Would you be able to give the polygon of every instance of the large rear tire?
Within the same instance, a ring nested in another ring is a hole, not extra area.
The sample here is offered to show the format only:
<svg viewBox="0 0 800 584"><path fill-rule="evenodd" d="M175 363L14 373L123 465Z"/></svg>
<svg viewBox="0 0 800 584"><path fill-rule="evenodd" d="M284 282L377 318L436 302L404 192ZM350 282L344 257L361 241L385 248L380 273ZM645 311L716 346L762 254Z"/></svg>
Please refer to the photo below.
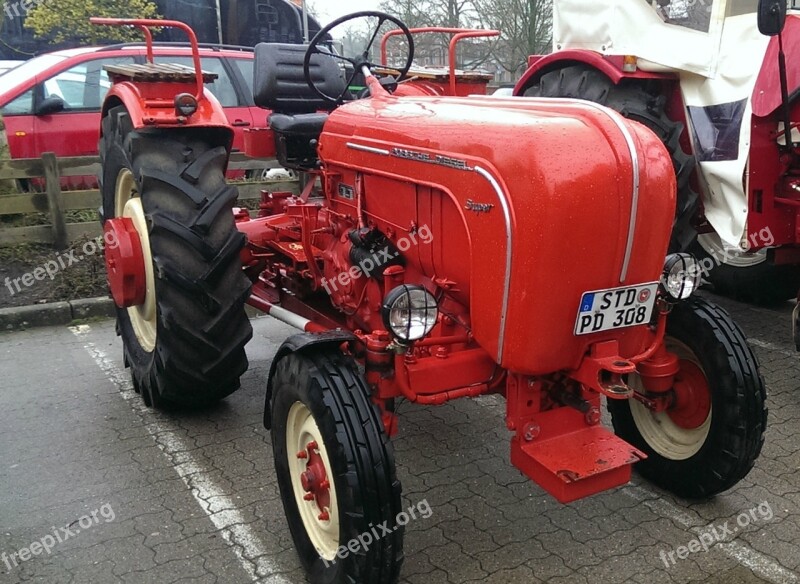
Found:
<svg viewBox="0 0 800 584"><path fill-rule="evenodd" d="M104 219L126 216L132 220L141 241L148 287L143 304L117 310L117 332L123 339L125 364L130 367L134 386L149 407L200 406L222 399L240 387L239 379L249 365L243 348L253 334L243 307L251 285L242 272L239 256L245 237L236 230L231 208L238 192L225 184L228 150L189 130L134 130L127 109L117 105L102 120L103 133L99 147L102 166L101 185Z"/></svg>
<svg viewBox="0 0 800 584"><path fill-rule="evenodd" d="M350 584L357 583L392 584L397 581L403 559L403 524L396 523L401 512L401 486L396 477L393 451L377 408L370 400L368 387L353 361L337 351L318 350L307 354L292 353L281 359L272 378L271 431L276 472L284 509L295 546L312 584Z"/></svg>
<svg viewBox="0 0 800 584"><path fill-rule="evenodd" d="M646 453L649 457L635 466L640 474L659 486L686 498L705 498L731 488L750 471L762 448L767 419L766 390L758 369L758 363L742 332L724 309L702 298L697 297L677 305L668 317L666 347L680 358L680 370L674 383L676 401L666 412L654 413L636 400L607 400L616 434ZM634 375L627 382L636 390L644 390L640 378Z"/></svg>
<svg viewBox="0 0 800 584"><path fill-rule="evenodd" d="M658 85L647 86L640 81L624 80L616 85L602 73L585 65L574 65L544 74L537 83L527 89L523 95L533 97L555 97L581 99L604 105L619 112L625 117L644 124L660 138L669 152L675 169L678 188L678 197L670 247L671 252L685 251L695 239L697 233L691 223L699 204L699 198L690 185L690 178L695 165L694 158L682 150L680 143L680 136L683 130L683 124L669 119L665 113L666 97L658 93Z"/></svg>

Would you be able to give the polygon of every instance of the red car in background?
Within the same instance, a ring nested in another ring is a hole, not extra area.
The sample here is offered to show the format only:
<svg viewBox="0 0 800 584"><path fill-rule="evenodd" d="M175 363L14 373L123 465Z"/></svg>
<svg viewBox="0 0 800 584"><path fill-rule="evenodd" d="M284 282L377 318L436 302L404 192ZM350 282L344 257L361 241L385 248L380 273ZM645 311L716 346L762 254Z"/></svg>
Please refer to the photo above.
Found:
<svg viewBox="0 0 800 584"><path fill-rule="evenodd" d="M137 44L129 44L64 50L37 56L0 76L0 112L4 116L12 158L34 158L49 150L61 157L97 154L100 123L100 109L111 82L103 66L117 64L140 63L145 62L145 46ZM268 113L254 105L252 86L254 62L252 48L224 47L201 47L202 70L218 74L217 78L206 86L220 102L235 133L233 150L243 150L243 131L250 126L265 126ZM155 60L192 66L190 48L163 44L154 48Z"/></svg>

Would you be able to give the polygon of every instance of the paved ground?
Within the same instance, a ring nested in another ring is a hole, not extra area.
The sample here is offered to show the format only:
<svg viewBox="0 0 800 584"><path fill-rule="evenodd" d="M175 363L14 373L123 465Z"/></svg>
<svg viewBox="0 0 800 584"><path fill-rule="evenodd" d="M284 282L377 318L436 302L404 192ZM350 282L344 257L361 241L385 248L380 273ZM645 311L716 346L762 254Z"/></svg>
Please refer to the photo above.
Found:
<svg viewBox="0 0 800 584"><path fill-rule="evenodd" d="M265 380L273 351L291 330L266 317L255 320L255 338L249 347L251 366L241 390L220 405L203 413L175 416L147 411L132 391L121 361L121 346L110 321L72 329L57 327L0 335L0 582L179 582L232 584L242 582L300 583L305 581L291 544L274 477L270 439L261 424ZM403 582L439 583L638 582L800 583L800 400L800 360L788 342L788 305L778 310L757 309L725 301L746 331L759 356L769 389L770 423L765 449L753 472L735 488L710 502L691 504L658 491L637 477L630 486L562 507L510 466L502 403L494 398L461 401L436 408L401 407L401 432L395 443L407 506L427 500L433 515L408 524ZM692 539L712 538L713 528L722 539L705 552ZM23 547L39 553L23 562L9 556ZM688 559L677 558L677 546L691 546Z"/></svg>

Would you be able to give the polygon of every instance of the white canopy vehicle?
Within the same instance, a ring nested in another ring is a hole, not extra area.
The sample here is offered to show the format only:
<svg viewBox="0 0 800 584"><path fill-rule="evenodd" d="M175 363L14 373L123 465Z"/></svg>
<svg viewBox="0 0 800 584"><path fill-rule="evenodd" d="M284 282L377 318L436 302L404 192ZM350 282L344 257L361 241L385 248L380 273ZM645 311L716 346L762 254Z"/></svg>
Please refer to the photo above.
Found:
<svg viewBox="0 0 800 584"><path fill-rule="evenodd" d="M547 56L530 56L528 69L515 87L515 95L588 99L608 106L651 127L662 139L672 154L679 182L679 200L672 240L674 251L690 249L703 259L704 266L717 291L759 303L775 303L795 295L800 285L800 158L796 147L800 141L800 100L795 99L800 91L800 14L786 14L785 0L765 0L760 11L758 0L554 0L554 52ZM779 56L781 45L786 56L787 99L782 98ZM787 147L782 128L787 117L792 125L791 145ZM771 32L761 27L768 36L758 30L762 21L773 26Z"/></svg>

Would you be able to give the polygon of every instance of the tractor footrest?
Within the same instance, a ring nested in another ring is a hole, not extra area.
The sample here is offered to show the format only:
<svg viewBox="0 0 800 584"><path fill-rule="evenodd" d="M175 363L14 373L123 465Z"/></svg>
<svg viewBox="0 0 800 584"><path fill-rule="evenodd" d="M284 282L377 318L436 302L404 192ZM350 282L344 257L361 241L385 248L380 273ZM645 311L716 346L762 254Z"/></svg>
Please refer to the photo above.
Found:
<svg viewBox="0 0 800 584"><path fill-rule="evenodd" d="M631 465L646 458L645 454L601 426L589 426L578 430L543 439L536 439L527 443L516 437L512 438L511 462L560 502L566 503L625 484L630 480Z"/></svg>

